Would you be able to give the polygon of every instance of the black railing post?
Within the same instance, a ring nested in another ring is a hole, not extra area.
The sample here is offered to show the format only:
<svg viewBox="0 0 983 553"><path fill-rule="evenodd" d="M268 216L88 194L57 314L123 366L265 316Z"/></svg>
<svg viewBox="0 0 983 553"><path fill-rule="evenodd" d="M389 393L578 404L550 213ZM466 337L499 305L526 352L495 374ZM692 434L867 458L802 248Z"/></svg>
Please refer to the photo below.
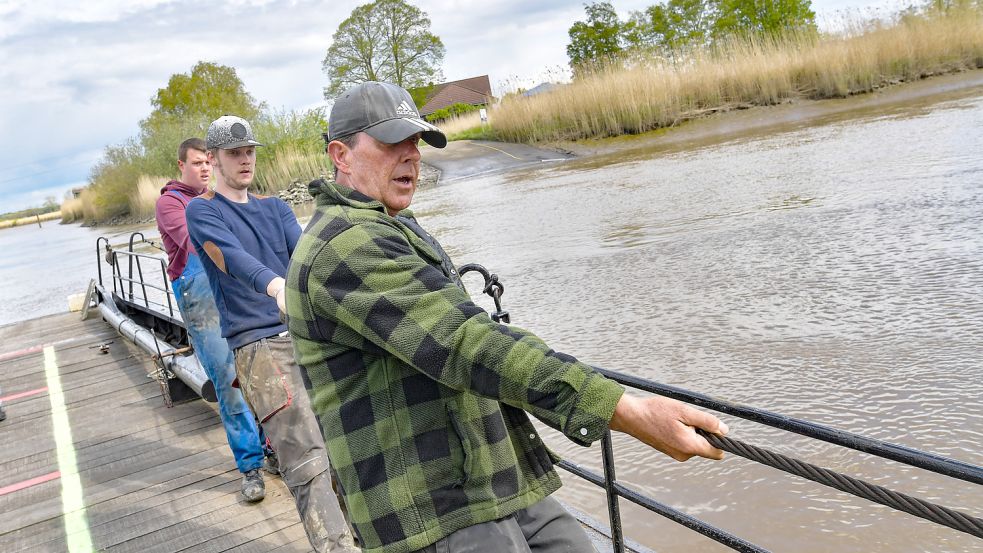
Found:
<svg viewBox="0 0 983 553"><path fill-rule="evenodd" d="M171 299L172 292L168 284L168 279L166 269L166 263L162 258L160 261L163 278L164 286L164 293L167 300L167 305L169 312L170 317L174 318L174 314L173 305ZM176 297L175 300L176 303Z"/></svg>
<svg viewBox="0 0 983 553"><path fill-rule="evenodd" d="M111 264L113 275L113 291L121 296L125 295L124 288L124 284L121 269L119 265L117 252L114 250L110 252ZM119 284L119 288L117 291L117 281Z"/></svg>
<svg viewBox="0 0 983 553"><path fill-rule="evenodd" d="M108 250L109 242L107 238L99 236L96 241L97 267L99 282L100 286L104 286L102 274L101 263L103 259L100 250L100 242L105 241Z"/></svg>
<svg viewBox="0 0 983 553"><path fill-rule="evenodd" d="M147 292L147 288L142 272L142 265L138 256L136 259L137 268L139 276L139 280L143 295L144 302L146 307L149 307L149 300Z"/></svg>
<svg viewBox="0 0 983 553"><path fill-rule="evenodd" d="M619 496L615 488L616 480L611 431L607 430L602 437L602 455L605 478L605 490L607 495L608 509L612 543L614 553L624 553L625 549L620 513Z"/></svg>

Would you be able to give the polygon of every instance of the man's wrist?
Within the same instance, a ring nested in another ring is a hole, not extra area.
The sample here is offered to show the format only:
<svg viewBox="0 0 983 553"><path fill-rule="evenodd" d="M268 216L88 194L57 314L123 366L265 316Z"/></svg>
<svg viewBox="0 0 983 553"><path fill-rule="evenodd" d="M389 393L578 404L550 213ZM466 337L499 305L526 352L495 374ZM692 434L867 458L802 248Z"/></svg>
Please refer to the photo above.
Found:
<svg viewBox="0 0 983 553"><path fill-rule="evenodd" d="M637 399L625 393L619 400L609 423L609 429L630 434L631 429L636 417L634 410L636 406Z"/></svg>
<svg viewBox="0 0 983 553"><path fill-rule="evenodd" d="M275 299L285 288L285 279L281 277L274 277L267 286L267 290L266 291L267 295Z"/></svg>

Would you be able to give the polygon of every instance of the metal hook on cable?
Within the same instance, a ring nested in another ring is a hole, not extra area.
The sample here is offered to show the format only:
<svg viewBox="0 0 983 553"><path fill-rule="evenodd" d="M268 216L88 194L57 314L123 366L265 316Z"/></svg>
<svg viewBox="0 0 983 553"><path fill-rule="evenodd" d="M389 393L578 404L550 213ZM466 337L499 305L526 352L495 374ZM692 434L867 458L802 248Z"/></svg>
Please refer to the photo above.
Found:
<svg viewBox="0 0 983 553"><path fill-rule="evenodd" d="M472 263L461 266L458 271L461 277L468 272L478 272L484 277L484 286L482 292L492 297L495 305L496 311L490 315L493 321L509 324L510 320L508 311L502 310L501 301L501 297L504 292L504 286L498 279L497 275L489 272L486 268L479 264Z"/></svg>

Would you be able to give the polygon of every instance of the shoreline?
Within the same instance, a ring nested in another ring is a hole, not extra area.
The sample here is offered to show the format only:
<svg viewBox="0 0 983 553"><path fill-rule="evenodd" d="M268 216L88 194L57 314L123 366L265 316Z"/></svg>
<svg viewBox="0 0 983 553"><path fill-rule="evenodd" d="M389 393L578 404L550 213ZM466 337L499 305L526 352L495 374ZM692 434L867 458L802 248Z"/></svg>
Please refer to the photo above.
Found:
<svg viewBox="0 0 983 553"><path fill-rule="evenodd" d="M274 194L287 203L291 208L299 220L310 216L313 210L313 199L308 193L308 183L296 182L290 186ZM80 226L88 228L118 228L139 225L148 225L156 222L156 217L143 217L121 216L104 222L87 223L83 221ZM440 179L441 171L429 164L421 163L421 168L418 187L435 186Z"/></svg>
<svg viewBox="0 0 983 553"><path fill-rule="evenodd" d="M929 77L880 88L875 92L851 95L845 98L813 100L797 99L771 106L744 106L712 112L689 119L675 126L658 129L641 134L625 134L621 136L558 142L519 143L476 140L460 140L451 142L442 150L426 148L423 158L445 172L438 185L450 185L463 179L539 166L546 162L561 162L572 159L602 159L606 156L645 155L690 150L734 140L784 132L798 128L888 113L891 106L909 108L920 103L927 105L977 94L983 95L983 69Z"/></svg>
<svg viewBox="0 0 983 553"><path fill-rule="evenodd" d="M983 68L955 73L931 76L917 81L903 82L866 93L852 95L845 98L814 100L794 99L779 105L765 106L743 106L719 110L684 121L677 126L658 129L641 134L627 134L615 137L531 144L466 140L450 142L447 149L441 151L430 148L423 149L424 161L421 165L420 188L448 184L479 174L460 174L454 170L463 165L480 168L480 174L513 170L527 167L531 161L539 163L544 155L535 156L536 151L560 154L564 159L598 157L635 151L677 151L707 146L741 138L782 132L790 129L882 113L893 105L907 105L924 101L926 105L949 99L959 99L976 93L983 94ZM276 194L292 207L299 218L310 215L312 202L307 194L307 183L296 183ZM108 222L82 223L85 228L114 228L154 223L155 218L127 217L116 217ZM488 158L489 149L506 155ZM452 167L444 165L451 156L456 165ZM484 148L467 148L475 144Z"/></svg>
<svg viewBox="0 0 983 553"><path fill-rule="evenodd" d="M771 133L778 133L788 129L862 117L873 112L881 113L893 105L910 105L921 101L927 104L969 96L978 89L978 93L983 94L983 68L969 71L932 76L916 81L903 82L868 93L857 94L842 98L814 100L796 99L778 105L741 107L718 111L686 120L677 126L654 130L646 133L603 138L545 143L541 145L563 153L581 157L599 156L636 150L663 150L671 151L706 146L739 138Z"/></svg>
<svg viewBox="0 0 983 553"><path fill-rule="evenodd" d="M14 219L0 220L0 229L12 228L26 225L37 224L40 222L46 222L58 219L61 217L61 210Z"/></svg>

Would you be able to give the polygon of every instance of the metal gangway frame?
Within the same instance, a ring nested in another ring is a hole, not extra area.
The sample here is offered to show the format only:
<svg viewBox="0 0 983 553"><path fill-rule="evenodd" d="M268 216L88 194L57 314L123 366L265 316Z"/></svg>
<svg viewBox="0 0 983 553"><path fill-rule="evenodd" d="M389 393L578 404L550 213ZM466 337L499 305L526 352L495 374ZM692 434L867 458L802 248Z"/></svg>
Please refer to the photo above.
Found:
<svg viewBox="0 0 983 553"><path fill-rule="evenodd" d="M94 294L105 319L125 335L151 354L158 369L153 376L161 382L165 403L201 398L211 402L217 401L214 386L193 354L187 330L182 320L166 274L167 263L165 258L135 251L135 245L146 244L159 249L158 245L146 239L143 232L131 232L126 249L112 247L108 238L101 236L95 242L98 282L94 287ZM111 290L104 278L102 262L110 265Z"/></svg>

